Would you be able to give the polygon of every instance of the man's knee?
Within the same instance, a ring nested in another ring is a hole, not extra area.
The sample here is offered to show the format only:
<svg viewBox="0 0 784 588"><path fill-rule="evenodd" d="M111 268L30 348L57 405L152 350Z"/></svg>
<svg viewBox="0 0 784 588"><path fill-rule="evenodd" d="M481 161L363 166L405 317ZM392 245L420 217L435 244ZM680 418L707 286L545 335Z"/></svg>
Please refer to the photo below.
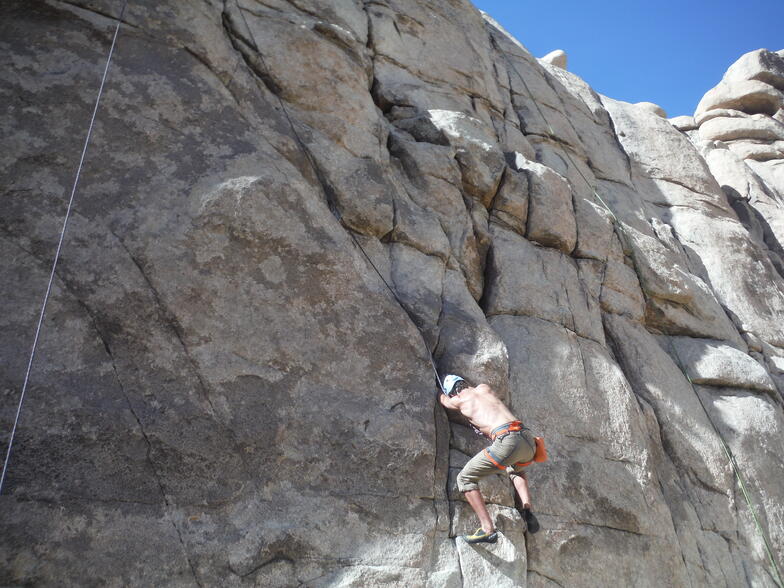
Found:
<svg viewBox="0 0 784 588"><path fill-rule="evenodd" d="M457 487L460 492L465 492L479 489L478 481L478 477L466 473L465 468L463 468L460 472L457 477Z"/></svg>

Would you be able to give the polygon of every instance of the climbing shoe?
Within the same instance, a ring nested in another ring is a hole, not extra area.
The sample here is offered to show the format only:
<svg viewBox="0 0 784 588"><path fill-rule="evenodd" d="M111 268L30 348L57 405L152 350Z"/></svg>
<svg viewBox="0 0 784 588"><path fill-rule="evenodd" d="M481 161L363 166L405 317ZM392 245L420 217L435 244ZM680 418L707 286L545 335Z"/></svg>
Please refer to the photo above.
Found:
<svg viewBox="0 0 784 588"><path fill-rule="evenodd" d="M498 537L497 530L490 533L484 531L481 527L474 533L469 535L465 535L464 538L466 542L471 544L476 543L484 542L489 543L495 543Z"/></svg>
<svg viewBox="0 0 784 588"><path fill-rule="evenodd" d="M526 523L527 531L532 534L538 532L540 528L540 525L537 519L530 509L531 508L523 508L521 514Z"/></svg>

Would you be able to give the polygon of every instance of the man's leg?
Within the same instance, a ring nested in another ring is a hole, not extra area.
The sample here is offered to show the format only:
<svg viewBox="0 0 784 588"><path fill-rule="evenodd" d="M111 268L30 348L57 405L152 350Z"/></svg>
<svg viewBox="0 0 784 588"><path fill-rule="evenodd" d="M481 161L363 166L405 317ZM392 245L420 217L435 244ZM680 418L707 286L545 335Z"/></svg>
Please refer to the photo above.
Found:
<svg viewBox="0 0 784 588"><path fill-rule="evenodd" d="M521 516L525 522L528 532L532 533L536 533L540 528L539 522L531 510L531 501L528 483L527 476L524 472L513 472L508 470L516 492L516 497L515 504Z"/></svg>
<svg viewBox="0 0 784 588"><path fill-rule="evenodd" d="M464 496L478 517L482 528L486 533L491 533L495 530L493 522L490 516L480 490L477 489L464 492Z"/></svg>
<svg viewBox="0 0 784 588"><path fill-rule="evenodd" d="M519 473L511 476L513 484L522 504L522 508L527 509L531 509L531 499L526 473Z"/></svg>
<svg viewBox="0 0 784 588"><path fill-rule="evenodd" d="M479 489L478 481L485 476L498 472L498 469L485 455L483 450L473 457L464 467L457 476L457 484L458 488L464 495L467 501L479 519L482 529L486 532L491 534L494 530L494 525L488 511L483 497Z"/></svg>

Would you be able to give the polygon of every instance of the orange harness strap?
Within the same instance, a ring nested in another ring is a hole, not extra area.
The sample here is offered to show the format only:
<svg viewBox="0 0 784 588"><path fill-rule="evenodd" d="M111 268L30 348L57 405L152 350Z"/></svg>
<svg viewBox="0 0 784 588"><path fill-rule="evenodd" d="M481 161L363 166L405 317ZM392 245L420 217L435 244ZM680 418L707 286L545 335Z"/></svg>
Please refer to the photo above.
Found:
<svg viewBox="0 0 784 588"><path fill-rule="evenodd" d="M514 432L523 430L523 425L521 421L513 421L506 426L502 429L494 431L491 438L494 441L498 436L506 434L510 432Z"/></svg>
<svg viewBox="0 0 784 588"><path fill-rule="evenodd" d="M487 448L484 451L484 452L487 458L498 468L502 470L506 470L506 466L501 465L491 454Z"/></svg>

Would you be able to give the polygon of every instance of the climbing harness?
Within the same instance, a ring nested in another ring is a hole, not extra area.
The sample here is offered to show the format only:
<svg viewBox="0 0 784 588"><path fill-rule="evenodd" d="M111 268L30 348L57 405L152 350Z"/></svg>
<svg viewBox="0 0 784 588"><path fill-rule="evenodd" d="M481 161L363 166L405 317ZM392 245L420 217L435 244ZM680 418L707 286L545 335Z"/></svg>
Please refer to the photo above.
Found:
<svg viewBox="0 0 784 588"><path fill-rule="evenodd" d="M525 427L521 421L511 421L492 430L490 435L490 439L494 441L500 437L502 438L512 432L516 432L526 430L529 428Z"/></svg>
<svg viewBox="0 0 784 588"><path fill-rule="evenodd" d="M773 577L779 588L784 588L779 567L774 557L770 542L761 525L740 469L734 456L712 419L699 395L696 391L690 377L681 362L676 350L673 345L676 359L676 363L691 385L693 392L697 397L707 418L718 438L740 487L746 503L754 521L756 530L763 540L767 556L773 572ZM634 251L626 239L626 230L623 225L576 164L567 147L563 151L572 166L582 178L596 199L610 216L615 231L625 250L630 250L632 261L636 265ZM515 72L547 128L550 136L554 138L556 134L543 112L522 75L512 64L507 55L499 46L491 31L490 38L493 46L506 62L510 70ZM510 93L512 92L510 83Z"/></svg>
<svg viewBox="0 0 784 588"><path fill-rule="evenodd" d="M44 318L54 279L56 269L59 259L78 184L105 84L120 28L128 0L124 0L119 16L96 99L71 191L58 242L49 278L37 324L17 409L12 429L9 439L0 482L0 496L6 475L17 428L26 392Z"/></svg>
<svg viewBox="0 0 784 588"><path fill-rule="evenodd" d="M529 430L521 421L512 421L496 428L491 431L490 438L493 441L500 439L513 432ZM543 437L534 436L535 445L533 458L527 462L517 462L512 465L516 466L525 467L530 465L535 462L546 462L548 458ZM507 466L503 466L494 459L488 448L485 452L491 462L501 469L505 469Z"/></svg>
<svg viewBox="0 0 784 588"><path fill-rule="evenodd" d="M501 440L512 433L530 430L520 421L512 421L499 426L492 430L489 437L492 441ZM516 462L511 466L516 467L526 467L535 462L543 462L547 460L547 455L543 437L534 437L535 442L534 449L534 456L530 461L524 462ZM501 463L492 452L490 447L486 447L483 451L487 459L496 467L502 470L506 470L508 466Z"/></svg>
<svg viewBox="0 0 784 588"><path fill-rule="evenodd" d="M362 246L351 229L343 222L342 215L324 188L324 178L310 151L301 138L291 118L284 102L278 94L272 92L279 104L297 143L301 150L305 155L311 168L318 180L330 210L337 220L346 230L355 245L366 259L399 306L403 309L419 332L423 344L428 356L439 390L444 393L444 387L438 372L432 352L429 347L422 331L417 324L415 318L402 302L394 289L388 282ZM239 14L249 35L250 40L265 70L270 71L256 41L253 33L237 0L234 0Z"/></svg>

